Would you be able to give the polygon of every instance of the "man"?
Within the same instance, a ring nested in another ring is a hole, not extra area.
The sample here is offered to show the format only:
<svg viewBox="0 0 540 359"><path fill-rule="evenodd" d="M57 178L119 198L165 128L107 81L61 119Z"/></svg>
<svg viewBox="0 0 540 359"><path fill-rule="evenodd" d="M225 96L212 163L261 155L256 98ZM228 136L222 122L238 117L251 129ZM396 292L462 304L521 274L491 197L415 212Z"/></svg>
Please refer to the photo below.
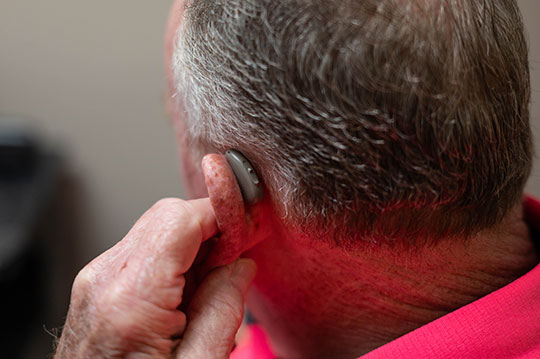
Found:
<svg viewBox="0 0 540 359"><path fill-rule="evenodd" d="M166 60L187 190L196 201L165 200L150 209L121 242L83 269L74 284L72 303L56 357L228 358L242 314L243 297L258 265L254 283L247 295L247 306L257 322L232 354L236 358L480 358L540 358L540 311L534 302L540 293L540 268L537 248L540 217L540 202L522 197L524 184L530 172L532 151L528 106L530 92L527 51L516 1L323 0L191 0L185 4L178 0L173 7L168 28ZM250 158L265 186L262 203L245 206L233 175L222 154L233 147ZM219 232L210 249L201 243Z"/></svg>

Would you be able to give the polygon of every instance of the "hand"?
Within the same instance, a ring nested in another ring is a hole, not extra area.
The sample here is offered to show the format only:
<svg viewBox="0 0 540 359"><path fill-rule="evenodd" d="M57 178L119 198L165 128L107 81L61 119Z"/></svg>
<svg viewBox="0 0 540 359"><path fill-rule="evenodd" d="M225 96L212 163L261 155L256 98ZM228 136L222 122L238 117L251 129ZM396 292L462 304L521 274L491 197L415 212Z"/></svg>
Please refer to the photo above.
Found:
<svg viewBox="0 0 540 359"><path fill-rule="evenodd" d="M75 279L69 311L55 357L56 359L77 358L140 358L221 359L228 358L238 329L242 319L245 293L255 274L255 264L251 260L241 259L227 266L214 269L197 287L185 313L178 309L183 302L187 273L192 266L202 243L219 232L209 198L191 201L176 199L165 199L158 202L140 218L124 239L83 268Z"/></svg>

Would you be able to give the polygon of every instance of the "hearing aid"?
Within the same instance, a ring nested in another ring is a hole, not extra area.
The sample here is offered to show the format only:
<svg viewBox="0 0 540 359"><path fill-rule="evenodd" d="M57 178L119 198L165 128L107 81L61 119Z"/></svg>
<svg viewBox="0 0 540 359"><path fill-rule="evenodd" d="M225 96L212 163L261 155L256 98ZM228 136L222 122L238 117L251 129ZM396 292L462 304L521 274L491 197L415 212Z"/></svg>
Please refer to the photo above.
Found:
<svg viewBox="0 0 540 359"><path fill-rule="evenodd" d="M247 158L238 150L231 149L226 151L225 156L237 180L244 202L248 205L252 205L261 201L263 197L263 192L260 180L254 168Z"/></svg>

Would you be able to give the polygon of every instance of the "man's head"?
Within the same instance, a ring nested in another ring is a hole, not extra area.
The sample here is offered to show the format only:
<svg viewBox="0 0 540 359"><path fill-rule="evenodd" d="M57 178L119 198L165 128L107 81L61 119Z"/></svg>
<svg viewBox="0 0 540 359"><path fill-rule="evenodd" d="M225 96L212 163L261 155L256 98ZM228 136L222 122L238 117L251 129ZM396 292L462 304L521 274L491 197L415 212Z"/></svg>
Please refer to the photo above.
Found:
<svg viewBox="0 0 540 359"><path fill-rule="evenodd" d="M185 11L174 55L175 84L183 113L182 124L189 145L195 148L194 161L199 162L202 154L234 148L241 150L253 163L265 183L273 203L287 223L314 237L332 238L340 243L364 237L373 240L434 239L451 236L465 237L497 224L520 198L531 164L531 142L528 118L529 80L527 51L517 4L513 0L489 1L320 0L219 0L209 1L189 0Z"/></svg>

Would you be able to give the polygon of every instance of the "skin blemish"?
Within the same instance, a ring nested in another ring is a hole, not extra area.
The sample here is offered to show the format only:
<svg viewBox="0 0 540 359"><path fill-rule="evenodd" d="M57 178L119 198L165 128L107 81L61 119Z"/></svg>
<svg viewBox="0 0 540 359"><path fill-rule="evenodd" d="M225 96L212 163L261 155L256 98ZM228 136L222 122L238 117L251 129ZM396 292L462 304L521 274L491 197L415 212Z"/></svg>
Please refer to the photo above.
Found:
<svg viewBox="0 0 540 359"><path fill-rule="evenodd" d="M217 242L205 265L210 269L214 267L229 264L238 258L245 248L245 214L244 205L240 189L237 183L233 172L224 156L215 154L211 154L204 157L202 162L202 166L205 182L221 236Z"/></svg>

